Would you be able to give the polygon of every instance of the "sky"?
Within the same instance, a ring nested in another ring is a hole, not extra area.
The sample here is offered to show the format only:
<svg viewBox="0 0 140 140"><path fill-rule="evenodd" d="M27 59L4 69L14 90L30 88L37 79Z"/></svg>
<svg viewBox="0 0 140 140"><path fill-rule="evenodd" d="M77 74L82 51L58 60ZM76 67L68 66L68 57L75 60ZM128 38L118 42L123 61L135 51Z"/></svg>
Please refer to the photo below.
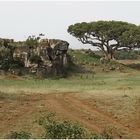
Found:
<svg viewBox="0 0 140 140"><path fill-rule="evenodd" d="M80 42L74 37L70 35L67 31L69 25L74 24L80 22L88 22L102 20L110 20L125 21L136 24L136 25L140 25L140 15L139 17L140 9L140 1L103 1L76 1L49 1L39 1L0 1L0 38L12 38L16 40L25 40L30 35L37 35L41 33L45 34L47 38L52 39L60 39L68 41L70 44L70 48L78 49L87 47L88 48L93 48L89 45L85 45Z"/></svg>

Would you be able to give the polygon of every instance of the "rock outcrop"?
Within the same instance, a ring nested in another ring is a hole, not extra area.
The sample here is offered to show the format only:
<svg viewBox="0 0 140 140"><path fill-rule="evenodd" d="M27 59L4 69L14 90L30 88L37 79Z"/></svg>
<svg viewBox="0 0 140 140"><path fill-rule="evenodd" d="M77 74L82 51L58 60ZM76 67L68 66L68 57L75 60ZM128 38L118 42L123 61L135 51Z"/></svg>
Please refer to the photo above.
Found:
<svg viewBox="0 0 140 140"><path fill-rule="evenodd" d="M23 43L25 42L19 43L18 43L19 45L15 50L13 54L13 57L20 57L24 62L25 67L28 68L31 73L35 73L39 72L43 70L43 73L51 73L55 75L57 75L65 73L66 69L67 68L69 64L68 63L68 56L67 52L68 50L69 44L67 41L56 39L43 39L39 41L38 45L32 48L31 48ZM41 65L38 66L38 64L32 63L31 64L30 57L34 54L38 55L41 59L42 62Z"/></svg>

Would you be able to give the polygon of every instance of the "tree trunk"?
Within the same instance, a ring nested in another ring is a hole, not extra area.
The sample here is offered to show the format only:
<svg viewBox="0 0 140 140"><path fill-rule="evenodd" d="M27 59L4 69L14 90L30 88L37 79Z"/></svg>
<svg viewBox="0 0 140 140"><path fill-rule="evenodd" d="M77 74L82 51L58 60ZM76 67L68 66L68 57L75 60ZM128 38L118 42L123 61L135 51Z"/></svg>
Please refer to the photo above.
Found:
<svg viewBox="0 0 140 140"><path fill-rule="evenodd" d="M114 54L113 50L106 50L108 51L103 51L104 55L107 60L114 59Z"/></svg>

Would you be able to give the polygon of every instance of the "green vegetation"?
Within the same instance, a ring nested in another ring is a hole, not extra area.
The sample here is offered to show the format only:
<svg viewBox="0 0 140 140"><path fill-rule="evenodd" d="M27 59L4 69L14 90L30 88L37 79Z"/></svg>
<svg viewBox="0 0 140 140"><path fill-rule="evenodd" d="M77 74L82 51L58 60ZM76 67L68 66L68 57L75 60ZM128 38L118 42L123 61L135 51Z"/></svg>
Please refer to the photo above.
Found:
<svg viewBox="0 0 140 140"><path fill-rule="evenodd" d="M6 48L0 48L0 69L1 69L5 71L9 71L7 70L11 71L12 74L12 70L16 69L20 69L24 67L24 62L20 59L17 57L13 58L10 54L10 50Z"/></svg>
<svg viewBox="0 0 140 140"><path fill-rule="evenodd" d="M38 68L40 64L44 62L42 61L40 56L36 54L33 53L30 57L29 60L31 63L34 63L38 65Z"/></svg>
<svg viewBox="0 0 140 140"><path fill-rule="evenodd" d="M38 46L39 42L40 36L37 37L33 35L34 36L29 36L26 41L27 42L25 42L28 47L28 48L32 49L30 48L36 48Z"/></svg>
<svg viewBox="0 0 140 140"><path fill-rule="evenodd" d="M40 118L39 121L37 121L42 128L44 129L44 134L39 138L46 139L103 139L101 138L108 139L112 139L112 133L111 129L105 130L100 134L94 133L96 132L91 132L87 130L83 127L81 126L77 123L67 120L57 120L55 114L56 113L49 113L48 115ZM15 139L28 139L32 138L32 137L31 133L23 131L11 131L11 133L10 134L6 136L6 138Z"/></svg>
<svg viewBox="0 0 140 140"><path fill-rule="evenodd" d="M98 22L93 22L85 23L87 22L78 23L69 26L67 31L72 35L75 37L84 44L90 44L91 46L99 48L102 52L106 59L112 59L114 58L114 54L118 49L127 48L125 49L130 49L139 48L140 40L140 27L126 22L118 21L96 21Z"/></svg>
<svg viewBox="0 0 140 140"><path fill-rule="evenodd" d="M6 72L10 67L10 65L12 61L10 53L10 50L7 48L1 47L0 50L0 61L1 69L5 70Z"/></svg>
<svg viewBox="0 0 140 140"><path fill-rule="evenodd" d="M73 123L69 121L65 120L61 121L57 121L54 117L54 114L50 113L51 114L47 114L49 115L45 117L40 119L39 122L40 126L41 124L45 130L45 134L44 134L43 138L52 139L79 139L86 138L87 134L86 130L83 128L77 123Z"/></svg>
<svg viewBox="0 0 140 140"><path fill-rule="evenodd" d="M80 91L87 92L99 90L100 91L101 90L105 92L109 90L111 91L113 90L114 91L121 87L129 87L133 89L134 90L130 90L130 92L136 90L134 91L139 91L140 80L139 82L140 77L138 72L132 73L130 76L129 73L123 73L111 72L113 73L101 74L78 74L66 79L60 78L62 79L48 79L44 80L26 79L6 79L1 77L0 82L0 91L4 92L5 93L19 93L17 94L24 93L47 93L55 91L77 91L82 92Z"/></svg>
<svg viewBox="0 0 140 140"><path fill-rule="evenodd" d="M31 138L31 134L24 131L19 131L21 132L12 131L14 132L11 132L10 136L7 137L10 139L30 139Z"/></svg>
<svg viewBox="0 0 140 140"><path fill-rule="evenodd" d="M123 50L125 51L121 50L123 51L117 51L114 56L117 60L125 60L126 59L133 60L137 59L139 54L138 55L138 51L135 51L131 50L133 51L129 51Z"/></svg>
<svg viewBox="0 0 140 140"><path fill-rule="evenodd" d="M91 51L92 53L93 54L89 54L88 51L89 50L69 50L69 53L72 57L74 63L79 64L83 64L81 63L86 64L90 63L89 64L96 62L99 64L99 60L100 56L93 53L95 52Z"/></svg>

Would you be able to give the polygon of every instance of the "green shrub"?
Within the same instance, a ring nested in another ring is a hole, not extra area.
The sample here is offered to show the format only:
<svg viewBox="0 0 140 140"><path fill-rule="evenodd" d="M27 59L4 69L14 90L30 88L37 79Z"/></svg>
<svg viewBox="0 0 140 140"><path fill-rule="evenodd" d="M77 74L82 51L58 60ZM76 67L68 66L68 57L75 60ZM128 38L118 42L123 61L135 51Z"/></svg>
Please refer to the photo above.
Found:
<svg viewBox="0 0 140 140"><path fill-rule="evenodd" d="M107 127L109 128L104 129L104 131L100 134L88 131L84 128L79 125L78 123L74 123L70 121L66 120L61 121L56 120L55 115L54 113L49 113L48 115L39 119L38 123L44 128L44 132L43 136L40 137L43 139L113 139L113 133L119 133L112 128ZM24 131L18 131L20 132L13 131L5 138L16 139L27 139L31 138L31 134Z"/></svg>
<svg viewBox="0 0 140 140"><path fill-rule="evenodd" d="M10 49L4 47L0 47L0 60L5 59L10 59L11 57Z"/></svg>
<svg viewBox="0 0 140 140"><path fill-rule="evenodd" d="M32 64L33 63L38 64L38 67L42 62L42 60L40 56L36 54L33 53L30 57L29 60Z"/></svg>
<svg viewBox="0 0 140 140"><path fill-rule="evenodd" d="M134 52L135 54L140 55L140 50L134 50Z"/></svg>
<svg viewBox="0 0 140 140"><path fill-rule="evenodd" d="M87 135L87 131L78 124L77 123L73 123L69 121L65 120L66 121L58 121L53 118L54 116L52 114L48 114L50 115L46 117L40 119L39 124L42 125L45 130L45 136L44 134L43 138L52 139L81 139L86 137Z"/></svg>
<svg viewBox="0 0 140 140"><path fill-rule="evenodd" d="M47 125L46 124L45 130L46 128L47 132L45 136L45 138L53 138L57 139L55 138L60 139L58 138L63 139L67 139L65 138L74 139L83 138L85 136L84 129L79 126L77 125L79 124L72 124L71 122L67 121L53 121L53 122Z"/></svg>
<svg viewBox="0 0 140 140"><path fill-rule="evenodd" d="M16 57L15 57L12 62L10 68L20 68L24 67L24 63L20 58Z"/></svg>
<svg viewBox="0 0 140 140"><path fill-rule="evenodd" d="M24 67L24 62L22 62L20 58L13 58L12 53L11 55L10 49L2 47L1 49L0 47L0 63L1 67L0 68L6 71L8 71L10 69L15 69L19 68Z"/></svg>
<svg viewBox="0 0 140 140"><path fill-rule="evenodd" d="M12 60L10 52L10 49L2 47L0 49L0 63L1 67L0 68L6 71L9 71L7 70L11 67L10 66Z"/></svg>
<svg viewBox="0 0 140 140"><path fill-rule="evenodd" d="M1 67L0 68L3 70L8 71L9 67L10 69L10 65L11 61L8 59L3 59L1 62Z"/></svg>
<svg viewBox="0 0 140 140"><path fill-rule="evenodd" d="M105 129L104 130L101 134L98 134L94 132L90 132L85 129L86 128L81 127L78 123L74 123L70 121L67 120L61 121L56 120L55 115L54 113L49 113L48 115L39 119L39 125L43 126L45 133L42 138L53 139L86 139L113 139L113 132L114 132L113 128L109 128L109 127Z"/></svg>
<svg viewBox="0 0 140 140"><path fill-rule="evenodd" d="M114 129L113 131L114 128L107 127L109 128L105 128L101 135L102 138L105 139L113 139L113 133ZM116 131L115 133L117 133Z"/></svg>
<svg viewBox="0 0 140 140"><path fill-rule="evenodd" d="M133 60L138 58L138 52L136 51L127 51L121 50L123 51L117 51L115 54L115 58L119 60L121 60L128 59Z"/></svg>
<svg viewBox="0 0 140 140"><path fill-rule="evenodd" d="M89 139L103 139L103 136L95 133L91 133L89 137Z"/></svg>
<svg viewBox="0 0 140 140"><path fill-rule="evenodd" d="M24 131L16 132L15 130L13 133L12 131L9 138L12 139L29 139L31 136L31 134Z"/></svg>

